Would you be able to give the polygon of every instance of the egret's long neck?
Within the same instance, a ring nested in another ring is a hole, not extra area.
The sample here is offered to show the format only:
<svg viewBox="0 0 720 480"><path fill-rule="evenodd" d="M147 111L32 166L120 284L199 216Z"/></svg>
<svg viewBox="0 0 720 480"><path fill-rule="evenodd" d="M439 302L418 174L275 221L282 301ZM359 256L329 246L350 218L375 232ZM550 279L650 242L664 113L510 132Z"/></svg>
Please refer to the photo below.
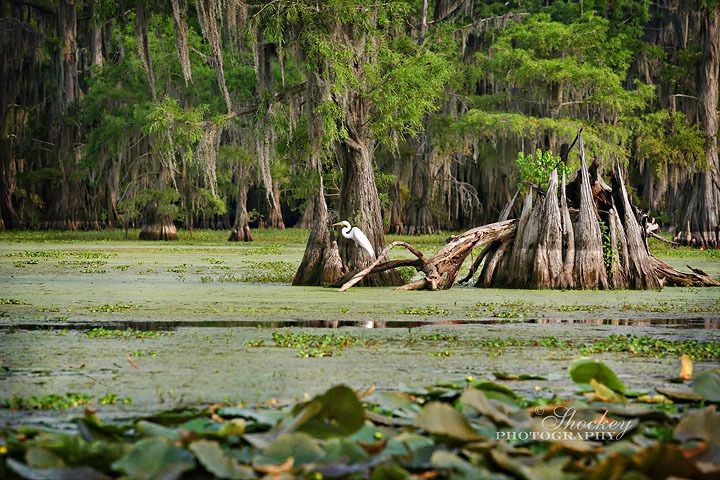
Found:
<svg viewBox="0 0 720 480"><path fill-rule="evenodd" d="M343 227L341 230L342 235L346 238L350 238L350 232L352 228L351 226L346 226L348 227Z"/></svg>

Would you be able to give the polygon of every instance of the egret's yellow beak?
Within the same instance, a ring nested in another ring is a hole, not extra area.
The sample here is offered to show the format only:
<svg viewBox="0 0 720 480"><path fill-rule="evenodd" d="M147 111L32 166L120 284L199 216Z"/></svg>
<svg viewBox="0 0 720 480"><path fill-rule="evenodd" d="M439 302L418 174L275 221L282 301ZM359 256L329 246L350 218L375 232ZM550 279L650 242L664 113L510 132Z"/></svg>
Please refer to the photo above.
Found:
<svg viewBox="0 0 720 480"><path fill-rule="evenodd" d="M342 222L338 222L331 225L334 227L335 226L338 226L342 224Z"/></svg>

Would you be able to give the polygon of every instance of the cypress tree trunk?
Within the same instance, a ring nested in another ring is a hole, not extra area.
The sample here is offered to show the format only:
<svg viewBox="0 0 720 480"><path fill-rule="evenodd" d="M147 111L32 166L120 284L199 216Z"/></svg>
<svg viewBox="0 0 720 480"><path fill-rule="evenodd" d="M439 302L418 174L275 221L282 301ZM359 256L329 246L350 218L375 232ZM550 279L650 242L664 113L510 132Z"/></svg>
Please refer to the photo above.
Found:
<svg viewBox="0 0 720 480"><path fill-rule="evenodd" d="M76 38L77 32L77 17L74 0L63 0L58 3L58 34L62 42L59 66L60 98L56 105L55 115L60 121L60 127L55 131L56 151L58 166L61 173L59 180L60 191L59 196L53 204L49 221L44 226L51 228L65 228L73 230L78 228L77 212L73 205L82 201L76 198L81 192L77 182L71 180L75 154L74 150L77 134L76 127L62 120L68 109L79 97L77 50Z"/></svg>
<svg viewBox="0 0 720 480"><path fill-rule="evenodd" d="M247 174L241 166L236 173L236 177L238 184L238 189L236 211L234 223L228 241L242 241L247 242L252 241L251 231L249 225L249 216L247 210L247 200L249 185L247 182Z"/></svg>
<svg viewBox="0 0 720 480"><path fill-rule="evenodd" d="M280 202L281 194L279 182L277 180L273 180L272 184L273 186L273 195L271 196L270 215L269 214L270 226L272 228L281 229L285 229L284 221L282 215L281 203Z"/></svg>
<svg viewBox="0 0 720 480"><path fill-rule="evenodd" d="M417 154L414 158L410 183L410 200L406 207L405 233L412 234L433 233L434 225L432 214L432 195L433 181L431 167L430 138L426 127L425 133L418 139Z"/></svg>
<svg viewBox="0 0 720 480"><path fill-rule="evenodd" d="M328 209L325 198L322 170L322 135L323 123L321 118L316 114L311 113L308 117L308 130L311 141L311 149L309 161L310 170L316 172L318 181L316 193L308 199L303 217L304 221L310 220L310 232L301 263L293 278L292 285L316 285L331 284L338 280L347 270L342 263L337 242L333 240L331 235ZM307 91L307 104L310 112L315 112L319 105L329 97L329 86L326 81L327 76L320 72L308 72Z"/></svg>
<svg viewBox="0 0 720 480"><path fill-rule="evenodd" d="M373 170L373 155L374 143L367 128L367 108L360 95L356 95L347 104L354 107L348 111L347 117L349 136L336 146L336 155L344 172L341 190L340 212L342 219L347 219L365 233L376 252L382 251L385 246L380 203ZM362 268L374 260L364 249L358 247L351 241L343 238L340 242L341 257L350 270ZM365 285L400 285L400 276L395 272L382 272L365 278Z"/></svg>
<svg viewBox="0 0 720 480"><path fill-rule="evenodd" d="M684 208L679 234L676 240L686 244L705 247L720 247L720 162L718 158L718 125L720 66L720 6L711 6L705 11L703 21L703 52L699 83L700 122L703 130L709 139L706 148L706 164L702 170L695 173L688 187L690 191L689 198Z"/></svg>
<svg viewBox="0 0 720 480"><path fill-rule="evenodd" d="M315 206L312 210L312 226L302 261L294 276L292 285L319 285L332 284L347 272L341 260L337 243L332 239L329 228L329 216L324 194L323 179L320 177L318 192L307 205Z"/></svg>
<svg viewBox="0 0 720 480"><path fill-rule="evenodd" d="M177 240L177 230L173 222L167 219L161 219L153 224L144 224L141 229L139 236L139 240L157 240L172 241Z"/></svg>

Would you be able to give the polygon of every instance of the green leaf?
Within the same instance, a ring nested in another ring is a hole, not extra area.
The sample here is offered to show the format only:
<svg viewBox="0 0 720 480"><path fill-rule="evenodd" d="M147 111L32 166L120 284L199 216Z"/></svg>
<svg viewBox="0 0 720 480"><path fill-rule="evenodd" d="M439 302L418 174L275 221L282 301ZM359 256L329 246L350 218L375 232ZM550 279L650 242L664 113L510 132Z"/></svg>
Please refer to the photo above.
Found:
<svg viewBox="0 0 720 480"><path fill-rule="evenodd" d="M143 437L164 437L171 440L177 440L179 437L179 433L177 429L168 427L144 420L141 420L135 423L135 430Z"/></svg>
<svg viewBox="0 0 720 480"><path fill-rule="evenodd" d="M518 395L510 388L504 385L493 382L487 381L483 381L481 382L472 382L471 385L474 388L488 392L497 392L512 398L518 398Z"/></svg>
<svg viewBox="0 0 720 480"><path fill-rule="evenodd" d="M444 450L439 450L434 452L431 458L431 462L432 466L438 469L453 472L452 479L464 479L475 480L489 477L487 473L482 471L478 468L455 454Z"/></svg>
<svg viewBox="0 0 720 480"><path fill-rule="evenodd" d="M438 402L431 402L424 407L419 413L415 421L416 426L425 430L432 434L464 442L481 441L486 439L472 428L465 417L452 407L446 404Z"/></svg>
<svg viewBox="0 0 720 480"><path fill-rule="evenodd" d="M391 412L396 416L400 417L409 418L413 417L419 409L418 405L411 400L409 395L398 392L375 392L367 399L369 403L375 404L384 410Z"/></svg>
<svg viewBox="0 0 720 480"><path fill-rule="evenodd" d="M656 387L657 392L676 402L699 402L703 400L703 397L698 394L691 389L683 385L673 388Z"/></svg>
<svg viewBox="0 0 720 480"><path fill-rule="evenodd" d="M60 468L65 466L65 462L61 457L50 451L44 448L38 447L34 447L27 450L25 457L28 465L33 468L43 469L50 468Z"/></svg>
<svg viewBox="0 0 720 480"><path fill-rule="evenodd" d="M488 399L482 391L474 389L468 389L461 395L460 402L467 406L471 407L497 424L508 426L513 425L514 422L506 415L495 407Z"/></svg>
<svg viewBox="0 0 720 480"><path fill-rule="evenodd" d="M8 467L23 479L32 480L108 480L110 477L90 467L56 468L32 468L12 458L8 458L7 463Z"/></svg>
<svg viewBox="0 0 720 480"><path fill-rule="evenodd" d="M368 455L366 451L358 445L355 441L345 438L332 438L324 442L323 446L326 452L325 458L323 460L324 463L344 462L351 463L357 463L363 460L367 459Z"/></svg>
<svg viewBox="0 0 720 480"><path fill-rule="evenodd" d="M380 465L374 469L370 480L403 480L413 478L409 472L401 467L391 463L386 463Z"/></svg>
<svg viewBox="0 0 720 480"><path fill-rule="evenodd" d="M434 446L434 440L427 436L417 434L408 432L402 432L389 440L384 451L386 454L397 456L402 456L409 455L414 456L416 452L422 449Z"/></svg>
<svg viewBox="0 0 720 480"><path fill-rule="evenodd" d="M325 457L325 452L320 446L317 439L305 433L299 432L292 432L281 436L275 441L270 444L262 453L255 457L254 463L264 465L279 465L284 463L289 457L294 457L294 465L299 465L317 462Z"/></svg>
<svg viewBox="0 0 720 480"><path fill-rule="evenodd" d="M515 477L527 480L533 480L538 479L537 475L533 472L531 468L504 452L497 449L493 449L489 451L492 461L503 470L510 473Z"/></svg>
<svg viewBox="0 0 720 480"><path fill-rule="evenodd" d="M151 438L137 442L132 450L124 457L112 464L112 469L123 473L137 480L149 480L161 477L166 480L179 478L184 472L195 468L196 463L194 458L187 450L173 446L172 442L165 438Z"/></svg>
<svg viewBox="0 0 720 480"><path fill-rule="evenodd" d="M365 410L354 391L343 385L332 388L322 395L316 397L304 406L291 423L288 430L296 430L304 432L319 438L328 438L336 436L346 436L351 435L363 427L365 416Z"/></svg>
<svg viewBox="0 0 720 480"><path fill-rule="evenodd" d="M604 402L615 403L621 403L625 401L624 397L623 397L605 385L592 378L590 381L590 385L594 390L594 398Z"/></svg>
<svg viewBox="0 0 720 480"><path fill-rule="evenodd" d="M256 478L253 468L242 465L225 451L218 442L207 440L199 440L190 444L189 449L208 472L212 473L216 478L236 480Z"/></svg>
<svg viewBox="0 0 720 480"><path fill-rule="evenodd" d="M254 410L246 408L228 407L218 409L217 414L222 417L227 418L238 417L255 422L254 426L257 428L265 427L270 428L274 426L282 419L286 416L286 413L278 411L274 411Z"/></svg>
<svg viewBox="0 0 720 480"><path fill-rule="evenodd" d="M191 432L197 436L208 438L215 438L220 437L219 432L223 425L208 418L196 418L183 423L178 429Z"/></svg>
<svg viewBox="0 0 720 480"><path fill-rule="evenodd" d="M711 371L708 371L701 374L691 383L691 389L705 400L711 402L720 402L720 370L715 370Z"/></svg>
<svg viewBox="0 0 720 480"><path fill-rule="evenodd" d="M617 392L623 393L626 387L613 371L602 362L594 359L583 358L574 362L569 368L570 375L573 381L583 387L587 387L590 383L590 380L595 379L596 381Z"/></svg>
<svg viewBox="0 0 720 480"><path fill-rule="evenodd" d="M689 414L682 418L674 430L674 438L680 441L701 440L707 443L707 449L697 459L715 463L720 462L720 434L720 413L716 412L716 406L711 406L704 409Z"/></svg>

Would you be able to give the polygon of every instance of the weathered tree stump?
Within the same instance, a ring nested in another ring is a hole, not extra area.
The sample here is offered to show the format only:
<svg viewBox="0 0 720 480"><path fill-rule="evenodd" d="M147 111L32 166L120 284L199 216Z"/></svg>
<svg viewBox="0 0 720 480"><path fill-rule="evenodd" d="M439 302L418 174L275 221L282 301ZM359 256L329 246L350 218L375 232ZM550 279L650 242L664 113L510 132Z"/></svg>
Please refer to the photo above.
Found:
<svg viewBox="0 0 720 480"><path fill-rule="evenodd" d="M396 241L386 247L372 264L360 271L347 273L334 284L344 291L358 283L367 275L405 266L414 266L424 277L399 288L409 290L425 289L432 290L452 288L463 262L475 248L484 247L461 282L468 282L482 265L482 270L474 286L545 289L658 289L665 285L696 286L720 286L720 282L699 270L691 268L692 273L680 272L668 264L653 257L648 248L647 238L655 235L656 226L630 203L620 167L616 166L612 174L612 188L600 177L597 163L588 167L580 132L576 141L580 150L581 166L576 179L567 186L564 174L560 185L556 169L550 175L547 192L535 186L525 195L519 219L507 219L515 198L503 210L498 222L473 229L448 239L448 243L434 256L428 258L407 242ZM387 259L388 251L398 245L410 251L417 258L394 260ZM577 205L577 209L570 209L569 202Z"/></svg>
<svg viewBox="0 0 720 480"><path fill-rule="evenodd" d="M164 240L168 241L173 240L177 240L177 230L175 224L169 221L165 222L155 222L157 223L143 225L139 234L139 240Z"/></svg>
<svg viewBox="0 0 720 480"><path fill-rule="evenodd" d="M228 241L236 241L249 242L253 241L252 237L251 230L248 224L246 224L241 227L236 227L232 228Z"/></svg>

